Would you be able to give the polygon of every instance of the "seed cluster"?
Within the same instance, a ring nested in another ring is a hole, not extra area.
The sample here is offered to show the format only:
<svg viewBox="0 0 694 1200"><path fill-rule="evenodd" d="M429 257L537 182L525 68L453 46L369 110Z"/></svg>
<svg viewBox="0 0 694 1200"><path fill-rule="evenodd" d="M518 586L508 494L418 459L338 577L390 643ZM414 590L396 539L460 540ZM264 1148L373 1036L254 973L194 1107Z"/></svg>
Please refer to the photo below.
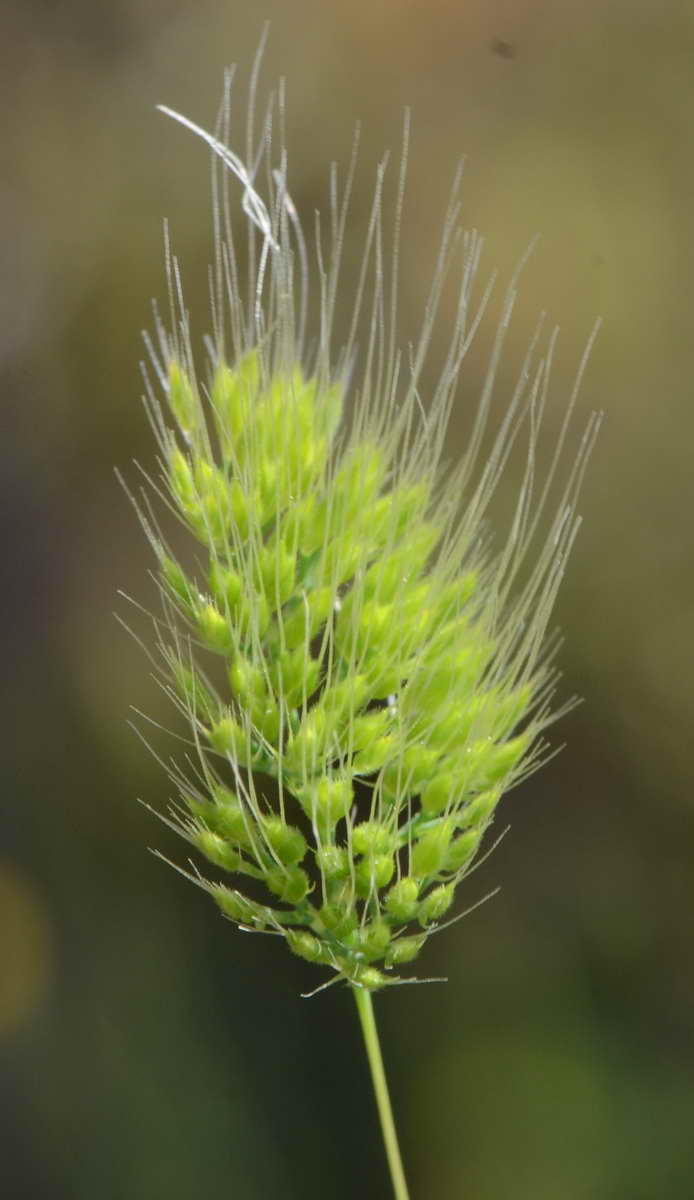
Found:
<svg viewBox="0 0 694 1200"><path fill-rule="evenodd" d="M232 366L219 361L205 395L178 359L168 362L167 403L178 430L165 435L167 483L175 509L206 553L203 577L192 577L156 538L161 584L180 634L166 652L170 677L197 739L203 768L196 783L182 782L177 828L223 875L213 882L199 879L226 916L249 928L280 931L293 952L370 989L394 980L391 969L412 960L451 906L456 886L469 870L501 795L526 768L540 721L533 717L546 673L500 645L496 591L480 554L451 534L445 508L437 508L433 477L402 468L394 442L380 446L370 434L342 432L343 388L304 378L299 366L268 375L261 354L252 350ZM214 652L225 664L225 687L211 685L197 647Z"/></svg>
<svg viewBox="0 0 694 1200"><path fill-rule="evenodd" d="M495 435L488 438L497 371L516 293L515 277L507 292L460 463L442 469L450 411L458 398L461 367L486 309L492 287L476 288L482 239L458 228L460 178L456 175L418 337L405 353L399 345L398 298L409 125L406 121L398 188L389 228L384 218L384 164L379 168L356 287L345 295L342 265L354 161L342 187L335 167L331 172L329 218L308 243L288 190L287 152L282 139L283 95L272 104L255 142L254 82L250 83L245 162L230 149L231 75L227 75L217 137L168 107L161 110L207 143L213 158L214 263L210 273L211 323L205 375L197 365L177 262L166 247L171 321L156 320L156 338L147 345L165 403L146 372L147 408L160 449L164 488L156 488L186 530L195 554L173 549L148 500L137 508L158 560L164 619L155 618L166 688L185 717L194 754L169 770L179 794L169 820L213 869L189 875L237 925L281 936L296 954L367 990L400 981L395 969L415 959L429 935L447 921L457 885L471 869L502 794L536 768L546 749L540 734L564 710L552 708L555 681L548 621L577 527L575 502L598 421L592 418L557 498L553 492L584 361L545 471L538 465L556 331L543 343L539 324ZM507 538L496 547L487 532L488 507L512 450L526 441L525 463ZM451 277L456 278L447 346L434 372L429 358L435 322ZM238 238L239 186L246 227ZM336 341L337 310L348 335Z"/></svg>

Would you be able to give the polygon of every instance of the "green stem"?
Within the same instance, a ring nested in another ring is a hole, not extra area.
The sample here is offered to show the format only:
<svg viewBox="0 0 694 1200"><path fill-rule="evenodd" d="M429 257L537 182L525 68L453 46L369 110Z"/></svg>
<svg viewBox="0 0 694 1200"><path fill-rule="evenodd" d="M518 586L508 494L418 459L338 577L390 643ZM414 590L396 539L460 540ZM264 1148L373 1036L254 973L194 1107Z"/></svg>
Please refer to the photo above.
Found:
<svg viewBox="0 0 694 1200"><path fill-rule="evenodd" d="M354 986L353 990L359 1015L373 1083L381 1124L383 1139L389 1166L394 1193L396 1200L410 1200L401 1158L375 1019L370 991L364 988Z"/></svg>

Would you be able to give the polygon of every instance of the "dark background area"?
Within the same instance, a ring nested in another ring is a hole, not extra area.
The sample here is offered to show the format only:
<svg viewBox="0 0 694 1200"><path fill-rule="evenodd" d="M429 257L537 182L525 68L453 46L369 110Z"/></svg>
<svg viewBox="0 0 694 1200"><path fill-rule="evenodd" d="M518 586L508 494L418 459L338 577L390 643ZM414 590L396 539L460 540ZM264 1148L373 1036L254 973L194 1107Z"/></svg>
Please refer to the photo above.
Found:
<svg viewBox="0 0 694 1200"><path fill-rule="evenodd" d="M562 325L548 423L558 428L574 373L596 314L605 320L580 397L579 425L596 406L607 414L582 497L583 526L558 605L566 690L586 698L554 733L568 748L504 804L510 835L462 891L461 907L502 883L501 895L430 943L421 966L449 984L393 989L377 999L413 1197L479 1200L685 1200L694 1194L692 875L692 499L694 8L671 0L469 0L267 1L262 9L234 0L73 3L5 2L0 5L0 222L2 809L0 856L0 1086L3 1195L30 1200L182 1200L195 1196L380 1198L389 1190L351 997L336 988L310 1001L300 998L321 976L270 940L235 933L203 896L146 852L153 845L180 860L185 851L135 800L164 809L169 792L163 771L126 726L131 703L164 723L170 718L142 653L113 620L117 588L149 602L149 552L112 469L154 465L154 447L140 402L140 330L150 324L150 297L164 295L161 220L168 216L199 332L205 329L210 241L208 161L201 145L154 111L160 101L213 125L226 64L240 63L239 105L265 17L272 22L262 88L287 76L290 189L303 215L328 207L328 163L348 164L355 121L364 131L346 253L346 289L356 273L376 164L385 149L398 153L403 106L414 109L402 286L403 340L417 328L455 163L466 155L463 223L486 234L485 273L499 266L501 291L534 233L542 238L524 274L496 403L502 409L538 310ZM500 290L465 372L449 450L459 454L499 311ZM514 481L498 496L501 521Z"/></svg>

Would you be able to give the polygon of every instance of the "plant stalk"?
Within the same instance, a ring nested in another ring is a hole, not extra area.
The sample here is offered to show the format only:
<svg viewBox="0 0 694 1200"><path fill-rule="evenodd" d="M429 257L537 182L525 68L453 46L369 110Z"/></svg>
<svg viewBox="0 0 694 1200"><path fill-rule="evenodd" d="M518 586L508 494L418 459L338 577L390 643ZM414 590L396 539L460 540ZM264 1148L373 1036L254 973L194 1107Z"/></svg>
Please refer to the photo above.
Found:
<svg viewBox="0 0 694 1200"><path fill-rule="evenodd" d="M352 987L360 1019L381 1125L383 1140L388 1162L395 1200L409 1200L409 1194L404 1172L393 1115L370 991L366 988Z"/></svg>

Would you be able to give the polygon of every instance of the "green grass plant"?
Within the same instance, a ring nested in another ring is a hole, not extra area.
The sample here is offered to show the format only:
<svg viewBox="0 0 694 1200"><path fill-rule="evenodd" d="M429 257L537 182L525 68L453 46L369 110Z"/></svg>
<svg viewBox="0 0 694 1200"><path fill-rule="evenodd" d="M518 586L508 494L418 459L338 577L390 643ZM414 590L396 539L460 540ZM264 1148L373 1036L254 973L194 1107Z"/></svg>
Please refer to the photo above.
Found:
<svg viewBox="0 0 694 1200"><path fill-rule="evenodd" d="M545 730L571 702L556 707L551 612L578 525L574 504L597 422L591 421L562 483L558 482L573 400L544 473L535 456L546 406L555 335L533 341L496 434L489 431L499 358L515 298L516 280L508 290L463 460L444 468L446 433L463 363L491 293L477 286L481 238L458 230L458 179L453 190L417 345L398 348L397 302L408 132L391 213L384 208L384 166L379 167L356 293L345 298L341 270L354 162L342 189L331 175L329 220L308 239L291 198L291 176L280 136L283 95L274 100L254 142L255 114L244 158L229 148L231 76L214 136L168 108L161 110L208 143L215 165L211 328L202 357L190 329L177 263L167 246L170 320L156 319L146 404L158 445L161 477L137 505L156 560L163 612L154 621L157 661L165 687L183 718L190 748L185 763L169 768L177 797L167 817L204 867L181 868L234 925L273 935L319 971L316 989L340 983L354 992L372 1072L395 1196L408 1196L373 1015L372 993L416 979L430 937L456 918L460 886L488 848L500 799L546 758ZM506 539L491 540L488 507L512 449L525 441L525 465ZM459 278L448 347L426 393L433 328L452 274ZM185 527L189 551L174 552L157 505ZM335 347L335 314L348 314L346 344ZM238 210L245 214L245 246L238 240Z"/></svg>

